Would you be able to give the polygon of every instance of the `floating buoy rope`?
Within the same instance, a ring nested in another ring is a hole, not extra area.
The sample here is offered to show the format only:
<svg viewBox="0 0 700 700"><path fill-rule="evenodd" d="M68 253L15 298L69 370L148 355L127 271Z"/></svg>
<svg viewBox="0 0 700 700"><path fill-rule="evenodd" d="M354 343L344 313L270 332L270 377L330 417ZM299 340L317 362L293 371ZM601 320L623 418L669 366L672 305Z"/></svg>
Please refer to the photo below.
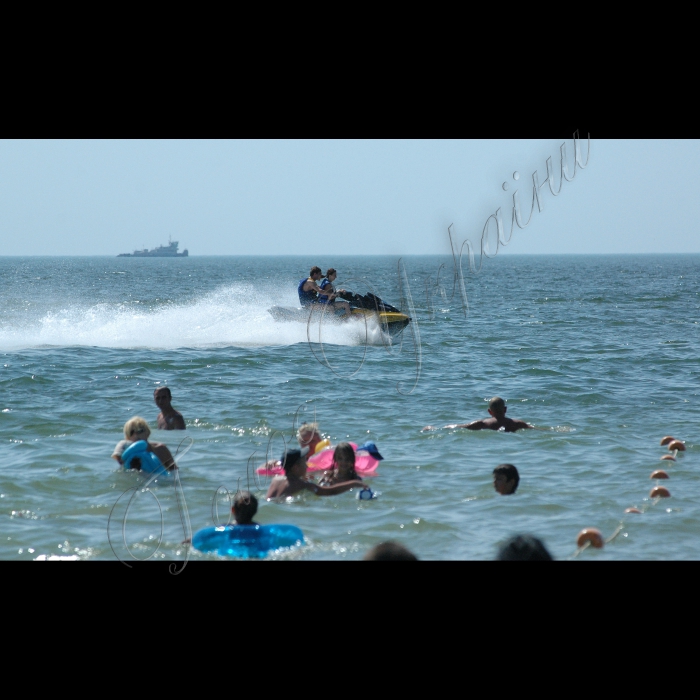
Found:
<svg viewBox="0 0 700 700"><path fill-rule="evenodd" d="M582 529L577 536L577 550L568 558L571 560L590 547L600 549L615 539L624 528L624 520L621 520L612 535L605 540L600 530L591 527ZM663 498L667 498L672 495L666 487L656 484L649 493L649 502L641 508L631 507L625 509L624 514L643 514L651 507L655 505ZM675 462L678 453L686 450L685 443L671 436L664 436L660 442L660 446L667 446L672 453L662 456L662 460ZM653 471L649 478L657 480L671 478L665 470L659 469Z"/></svg>

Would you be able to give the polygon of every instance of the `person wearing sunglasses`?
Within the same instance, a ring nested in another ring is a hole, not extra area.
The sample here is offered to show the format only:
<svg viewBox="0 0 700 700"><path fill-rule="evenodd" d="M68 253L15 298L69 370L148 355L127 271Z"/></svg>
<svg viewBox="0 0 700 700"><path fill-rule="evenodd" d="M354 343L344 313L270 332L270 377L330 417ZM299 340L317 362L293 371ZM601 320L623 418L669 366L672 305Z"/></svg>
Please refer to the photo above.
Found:
<svg viewBox="0 0 700 700"><path fill-rule="evenodd" d="M141 417L136 416L127 421L124 427L124 432L125 440L119 441L111 457L123 466L122 454L134 443L142 440L147 442L147 450L153 453L158 458L165 469L172 470L178 468L170 451L164 443L148 442L148 438L151 432L147 422ZM137 466L132 466L132 468L140 468Z"/></svg>

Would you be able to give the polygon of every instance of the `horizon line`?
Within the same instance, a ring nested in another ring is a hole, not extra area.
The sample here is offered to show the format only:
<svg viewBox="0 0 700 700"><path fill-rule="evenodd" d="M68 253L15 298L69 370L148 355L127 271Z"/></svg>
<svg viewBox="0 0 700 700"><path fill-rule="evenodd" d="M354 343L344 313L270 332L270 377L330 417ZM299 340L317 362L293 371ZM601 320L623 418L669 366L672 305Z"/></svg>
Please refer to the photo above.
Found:
<svg viewBox="0 0 700 700"><path fill-rule="evenodd" d="M120 258L133 257L137 259L165 259L176 258L180 260L195 257L199 258L212 257L266 257L270 258L287 257L373 257L399 258L408 257L453 257L451 252L440 253L370 254L354 254L320 253L306 254L302 253L274 254L257 253L221 254L205 254L182 256L127 256L107 254L42 254L38 253L0 254L0 258L29 257L57 257L108 258ZM700 251L670 252L653 252L606 253L584 252L554 253L508 252L507 255L514 256L577 256L656 255L699 255ZM494 259L498 256L485 256Z"/></svg>

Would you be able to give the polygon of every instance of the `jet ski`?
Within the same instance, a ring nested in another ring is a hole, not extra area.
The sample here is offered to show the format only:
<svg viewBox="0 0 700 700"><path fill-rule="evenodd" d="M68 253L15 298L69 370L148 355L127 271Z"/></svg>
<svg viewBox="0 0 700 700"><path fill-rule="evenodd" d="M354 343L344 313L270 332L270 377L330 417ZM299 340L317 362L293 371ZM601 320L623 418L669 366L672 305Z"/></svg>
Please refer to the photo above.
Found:
<svg viewBox="0 0 700 700"><path fill-rule="evenodd" d="M396 308L388 304L372 293L362 295L350 292L338 293L337 297L348 302L351 308L351 317L347 322L368 320L374 316L384 332L392 336L400 334L412 319ZM289 307L273 306L268 311L276 321L287 322L291 321L302 322L307 322L312 311L315 318L320 319L323 312L324 323L327 320L340 323L346 322L343 318L344 314L342 310L333 311L332 303L329 309L325 312L317 306L313 307Z"/></svg>

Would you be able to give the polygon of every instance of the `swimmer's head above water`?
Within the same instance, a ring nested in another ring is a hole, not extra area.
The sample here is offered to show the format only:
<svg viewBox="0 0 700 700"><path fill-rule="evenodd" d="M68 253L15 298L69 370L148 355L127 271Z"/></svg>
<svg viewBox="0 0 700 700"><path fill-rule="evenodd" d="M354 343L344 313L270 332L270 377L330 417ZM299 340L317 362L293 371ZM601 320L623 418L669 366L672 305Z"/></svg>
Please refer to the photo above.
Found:
<svg viewBox="0 0 700 700"><path fill-rule="evenodd" d="M130 419L124 426L124 435L126 439L132 441L147 440L151 433L150 428L145 419L135 416Z"/></svg>
<svg viewBox="0 0 700 700"><path fill-rule="evenodd" d="M302 473L293 475L303 476L306 470L306 457L309 453L309 447L305 447L300 450L298 449L293 449L285 451L280 460L286 476L288 477L295 472L300 472ZM303 463L304 469L300 470Z"/></svg>
<svg viewBox="0 0 700 700"><path fill-rule="evenodd" d="M501 495L510 495L515 493L519 484L519 474L517 468L511 464L501 464L493 470L493 479L494 489Z"/></svg>
<svg viewBox="0 0 700 700"><path fill-rule="evenodd" d="M505 415L507 408L504 400L500 397L497 396L492 398L489 402L488 411L493 417L497 418L501 418Z"/></svg>
<svg viewBox="0 0 700 700"><path fill-rule="evenodd" d="M319 429L318 423L303 423L299 428L297 432L297 440L301 448L308 447L311 454L314 454L316 447L322 440L322 439Z"/></svg>
<svg viewBox="0 0 700 700"><path fill-rule="evenodd" d="M253 524L253 519L258 509L258 502L256 497L248 491L241 491L236 494L232 507L232 512L237 524L241 525L248 524Z"/></svg>
<svg viewBox="0 0 700 700"><path fill-rule="evenodd" d="M162 409L165 406L169 406L172 401L172 393L169 387L165 386L163 387L159 387L154 390L154 401L158 407Z"/></svg>
<svg viewBox="0 0 700 700"><path fill-rule="evenodd" d="M340 481L355 479L359 479L355 469L356 457L355 452L351 444L344 442L340 442L335 448L333 457L332 468L335 470Z"/></svg>

